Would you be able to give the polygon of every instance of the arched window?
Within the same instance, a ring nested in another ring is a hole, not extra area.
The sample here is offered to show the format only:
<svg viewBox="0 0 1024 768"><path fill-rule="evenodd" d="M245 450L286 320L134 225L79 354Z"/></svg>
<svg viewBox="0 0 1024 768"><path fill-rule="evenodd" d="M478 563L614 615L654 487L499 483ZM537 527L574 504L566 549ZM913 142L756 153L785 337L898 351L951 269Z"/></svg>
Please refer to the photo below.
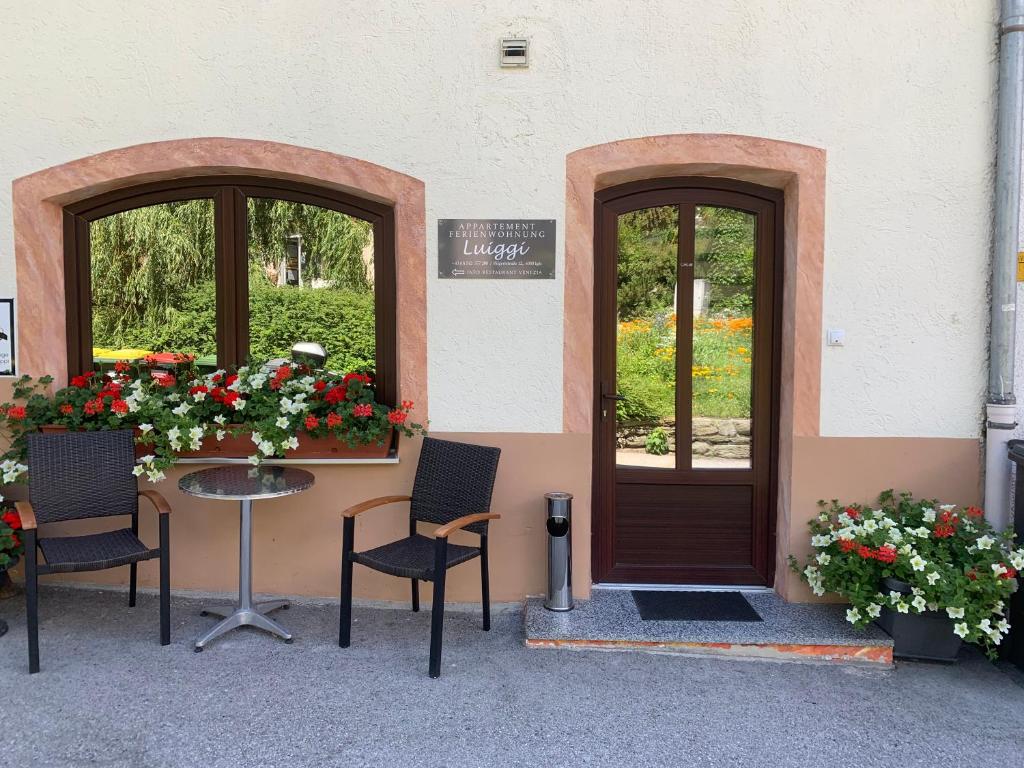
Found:
<svg viewBox="0 0 1024 768"><path fill-rule="evenodd" d="M328 350L328 367L334 370L374 370L381 400L393 403L397 386L394 230L392 207L322 187L276 179L235 176L206 176L165 181L116 190L64 208L68 365L71 372L84 371L148 353L181 353L194 355L200 368L226 367L288 356L292 344L301 341L319 342Z"/></svg>

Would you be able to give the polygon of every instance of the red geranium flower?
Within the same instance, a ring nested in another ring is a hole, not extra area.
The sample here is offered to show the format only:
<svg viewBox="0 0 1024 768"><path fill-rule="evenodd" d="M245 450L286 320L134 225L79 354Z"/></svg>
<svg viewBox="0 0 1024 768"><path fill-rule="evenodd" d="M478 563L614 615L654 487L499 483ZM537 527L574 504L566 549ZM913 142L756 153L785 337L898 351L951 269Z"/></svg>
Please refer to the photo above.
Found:
<svg viewBox="0 0 1024 768"><path fill-rule="evenodd" d="M852 507L847 507L844 512L852 519L858 519L860 516L860 512L856 509Z"/></svg>
<svg viewBox="0 0 1024 768"><path fill-rule="evenodd" d="M215 374L211 376L211 382L215 383L219 383L222 380L223 376L221 373L215 373Z"/></svg>
<svg viewBox="0 0 1024 768"><path fill-rule="evenodd" d="M18 530L22 528L22 523L19 515L16 510L10 509L5 512L0 518L0 520L9 526L13 530Z"/></svg>
<svg viewBox="0 0 1024 768"><path fill-rule="evenodd" d="M392 410L388 415L389 422L393 425L401 425L406 421L407 415L404 411L398 410Z"/></svg>
<svg viewBox="0 0 1024 768"><path fill-rule="evenodd" d="M110 405L111 411L117 414L122 415L126 414L129 409L127 402L121 399L114 399Z"/></svg>
<svg viewBox="0 0 1024 768"><path fill-rule="evenodd" d="M59 406L60 413L67 415L71 414L74 410L74 406L69 403L64 403Z"/></svg>
<svg viewBox="0 0 1024 768"><path fill-rule="evenodd" d="M937 538L946 538L951 536L955 533L955 529L952 525L942 523L935 525L934 533Z"/></svg>
<svg viewBox="0 0 1024 768"><path fill-rule="evenodd" d="M1017 577L1017 570L1009 566L1006 571L1002 574L1002 578L1007 579L1011 579Z"/></svg>
<svg viewBox="0 0 1024 768"><path fill-rule="evenodd" d="M304 423L305 427L307 431L311 431L315 429L319 426L319 419L313 414L306 416Z"/></svg>
<svg viewBox="0 0 1024 768"><path fill-rule="evenodd" d="M857 550L857 554L864 559L873 559L873 551L868 547L864 545L860 545Z"/></svg>
<svg viewBox="0 0 1024 768"><path fill-rule="evenodd" d="M325 381L321 380L317 380L313 385L314 390L318 392L323 391L327 386Z"/></svg>
<svg viewBox="0 0 1024 768"><path fill-rule="evenodd" d="M19 537L15 534L11 534L13 548L17 548L21 546L21 542Z"/></svg>
<svg viewBox="0 0 1024 768"><path fill-rule="evenodd" d="M223 404L227 406L231 406L238 400L240 396L238 392L232 391L227 391L223 396Z"/></svg>
<svg viewBox="0 0 1024 768"><path fill-rule="evenodd" d="M84 412L88 415L95 415L103 412L104 408L103 400L99 398L95 398L86 402L83 407Z"/></svg>
<svg viewBox="0 0 1024 768"><path fill-rule="evenodd" d="M373 413L373 407L369 404L364 403L355 405L353 409L353 414L358 417L370 417Z"/></svg>
<svg viewBox="0 0 1024 768"><path fill-rule="evenodd" d="M92 374L90 373L75 376L71 378L70 385L77 388L87 388L89 385L89 380Z"/></svg>
<svg viewBox="0 0 1024 768"><path fill-rule="evenodd" d="M347 385L352 381L358 381L366 385L368 385L373 381L369 375L356 373L349 373L344 375L343 380L343 384Z"/></svg>
<svg viewBox="0 0 1024 768"><path fill-rule="evenodd" d="M966 513L969 517L973 517L978 518L983 516L984 514L983 510L975 506L968 506L966 509Z"/></svg>
<svg viewBox="0 0 1024 768"><path fill-rule="evenodd" d="M841 539L838 543L839 547L842 552L849 552L854 549L858 545L852 540Z"/></svg>
<svg viewBox="0 0 1024 768"><path fill-rule="evenodd" d="M114 366L115 371L118 373L125 373L131 371L131 365L126 361L117 361Z"/></svg>
<svg viewBox="0 0 1024 768"><path fill-rule="evenodd" d="M896 560L898 552L897 552L896 548L888 544L886 544L877 549L874 554L875 558L881 562L886 563L892 563Z"/></svg>
<svg viewBox="0 0 1024 768"><path fill-rule="evenodd" d="M977 573L972 569L972 570L968 571L966 575L968 579L973 581L977 579Z"/></svg>
<svg viewBox="0 0 1024 768"><path fill-rule="evenodd" d="M343 421L342 415L332 412L327 415L326 423L328 427L333 428L341 425Z"/></svg>
<svg viewBox="0 0 1024 768"><path fill-rule="evenodd" d="M292 368L288 365L282 365L277 369L275 377L283 380L292 377Z"/></svg>
<svg viewBox="0 0 1024 768"><path fill-rule="evenodd" d="M197 385L189 388L189 394L193 396L198 393L209 393L209 388L204 385Z"/></svg>
<svg viewBox="0 0 1024 768"><path fill-rule="evenodd" d="M347 388L339 385L334 387L327 392L324 399L329 403L334 404L340 403L346 399L347 392Z"/></svg>
<svg viewBox="0 0 1024 768"><path fill-rule="evenodd" d="M229 387L236 382L238 378L237 374L230 374L225 381L225 387Z"/></svg>
<svg viewBox="0 0 1024 768"><path fill-rule="evenodd" d="M401 405L402 409L407 410L411 410L414 405L413 401L409 400L403 400Z"/></svg>
<svg viewBox="0 0 1024 768"><path fill-rule="evenodd" d="M13 420L23 420L26 416L26 408L23 406L12 406L7 411L7 417Z"/></svg>

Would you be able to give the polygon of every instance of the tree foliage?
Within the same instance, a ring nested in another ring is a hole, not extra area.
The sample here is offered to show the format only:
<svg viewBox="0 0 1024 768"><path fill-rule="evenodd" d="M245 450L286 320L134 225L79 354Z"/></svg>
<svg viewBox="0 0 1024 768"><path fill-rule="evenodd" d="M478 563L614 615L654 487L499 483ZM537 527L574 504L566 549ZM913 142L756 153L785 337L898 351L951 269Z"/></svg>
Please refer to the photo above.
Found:
<svg viewBox="0 0 1024 768"><path fill-rule="evenodd" d="M336 366L347 360L372 365L374 360L372 266L364 261L364 253L372 247L372 227L369 222L321 207L280 200L251 198L248 202L248 229L251 355L255 358L285 354L295 340L318 340L326 346ZM121 212L93 222L90 229L93 333L94 346L183 352L203 355L216 353L214 202L205 199L159 204ZM276 286L276 277L285 256L286 236L302 235L304 287Z"/></svg>
<svg viewBox="0 0 1024 768"><path fill-rule="evenodd" d="M677 206L662 206L630 212L620 216L618 222L618 301L619 319L624 321L652 317L655 313L673 307L676 287L679 225ZM755 217L743 211L721 207L697 206L695 226L695 278L707 280L709 289L709 310L711 314L750 314L753 303Z"/></svg>

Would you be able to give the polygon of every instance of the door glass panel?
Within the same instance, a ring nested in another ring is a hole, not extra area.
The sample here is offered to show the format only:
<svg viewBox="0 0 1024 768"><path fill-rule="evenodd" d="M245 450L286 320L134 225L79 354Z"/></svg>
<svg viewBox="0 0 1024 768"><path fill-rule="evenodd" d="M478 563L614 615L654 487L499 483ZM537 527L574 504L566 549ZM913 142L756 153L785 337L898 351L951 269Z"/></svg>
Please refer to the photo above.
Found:
<svg viewBox="0 0 1024 768"><path fill-rule="evenodd" d="M625 398L619 401L604 399L602 407L616 407L616 465L661 468L675 468L676 372L676 320L679 213L677 206L660 206L619 215L617 253L617 333L616 350L617 392Z"/></svg>
<svg viewBox="0 0 1024 768"><path fill-rule="evenodd" d="M90 252L93 360L95 368L107 369L119 360L136 360L150 354L195 354L198 363L216 367L216 316L214 207L212 199L197 199L140 207L95 220L89 225Z"/></svg>
<svg viewBox="0 0 1024 768"><path fill-rule="evenodd" d="M696 210L693 294L692 415L692 467L697 468L750 468L751 433L755 231L756 216L745 212L722 207L698 206Z"/></svg>
<svg viewBox="0 0 1024 768"><path fill-rule="evenodd" d="M248 199L249 356L255 364L278 358L289 358L292 345L303 341L320 343L328 353L327 366L332 370L348 372L373 371L376 358L374 287L374 246L372 225L367 221L319 206L266 198Z"/></svg>

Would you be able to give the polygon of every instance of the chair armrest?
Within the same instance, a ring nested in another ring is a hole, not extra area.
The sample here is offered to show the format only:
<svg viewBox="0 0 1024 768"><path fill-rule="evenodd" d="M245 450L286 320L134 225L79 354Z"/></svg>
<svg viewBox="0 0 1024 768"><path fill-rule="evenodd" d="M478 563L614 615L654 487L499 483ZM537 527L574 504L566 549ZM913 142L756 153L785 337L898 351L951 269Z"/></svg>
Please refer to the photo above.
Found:
<svg viewBox="0 0 1024 768"><path fill-rule="evenodd" d="M33 507L29 501L16 501L15 506L20 518L23 530L33 530L37 528L37 522Z"/></svg>
<svg viewBox="0 0 1024 768"><path fill-rule="evenodd" d="M445 538L455 531L464 528L469 525L488 520L500 519L500 515L496 513L477 513L460 517L436 529L434 533L435 538Z"/></svg>
<svg viewBox="0 0 1024 768"><path fill-rule="evenodd" d="M352 518L371 509L389 504L411 500L411 496L404 496L396 495L394 496L387 496L371 499L352 506L342 512L342 518Z"/></svg>
<svg viewBox="0 0 1024 768"><path fill-rule="evenodd" d="M163 515L171 514L171 508L169 504L162 494L155 490L143 490L138 492L138 496L147 498L152 503L158 514Z"/></svg>

